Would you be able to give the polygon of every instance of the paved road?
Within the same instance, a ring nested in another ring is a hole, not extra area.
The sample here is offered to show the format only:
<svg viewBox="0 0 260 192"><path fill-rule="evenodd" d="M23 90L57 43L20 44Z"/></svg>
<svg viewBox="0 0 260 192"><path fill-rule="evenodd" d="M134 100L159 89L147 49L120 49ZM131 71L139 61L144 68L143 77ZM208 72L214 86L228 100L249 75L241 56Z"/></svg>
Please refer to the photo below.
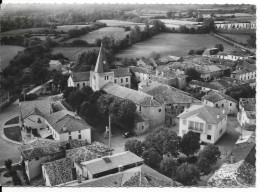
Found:
<svg viewBox="0 0 260 192"><path fill-rule="evenodd" d="M4 165L4 161L8 159L9 158L13 160L13 163L19 162L20 158L20 153L18 149L17 150L18 145L10 143L5 141L0 137L0 166L2 166ZM16 101L2 111L0 113L0 131L2 131L2 124L11 117L19 113L19 105L18 100Z"/></svg>

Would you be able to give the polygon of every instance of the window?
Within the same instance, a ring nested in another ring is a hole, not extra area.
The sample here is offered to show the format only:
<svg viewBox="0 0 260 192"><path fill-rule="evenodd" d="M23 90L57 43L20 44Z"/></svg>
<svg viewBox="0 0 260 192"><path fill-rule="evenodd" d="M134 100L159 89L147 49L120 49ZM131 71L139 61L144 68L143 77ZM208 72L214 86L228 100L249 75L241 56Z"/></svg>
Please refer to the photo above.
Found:
<svg viewBox="0 0 260 192"><path fill-rule="evenodd" d="M39 117L37 122L40 123L41 123L41 119Z"/></svg>
<svg viewBox="0 0 260 192"><path fill-rule="evenodd" d="M81 139L81 135L78 135L78 139Z"/></svg>
<svg viewBox="0 0 260 192"><path fill-rule="evenodd" d="M123 79L121 79L121 83L123 83Z"/></svg>
<svg viewBox="0 0 260 192"><path fill-rule="evenodd" d="M202 123L200 123L200 129L203 130L204 126L204 124Z"/></svg>
<svg viewBox="0 0 260 192"><path fill-rule="evenodd" d="M85 85L85 83L83 83L83 88Z"/></svg>
<svg viewBox="0 0 260 192"><path fill-rule="evenodd" d="M157 111L161 112L161 109L160 109Z"/></svg>
<svg viewBox="0 0 260 192"><path fill-rule="evenodd" d="M207 135L207 140L211 140L211 135Z"/></svg>
<svg viewBox="0 0 260 192"><path fill-rule="evenodd" d="M78 89L80 86L80 84L78 82L77 85Z"/></svg>
<svg viewBox="0 0 260 192"><path fill-rule="evenodd" d="M69 135L71 135L71 132L69 132Z"/></svg>
<svg viewBox="0 0 260 192"><path fill-rule="evenodd" d="M142 126L142 131L144 128L144 126Z"/></svg>
<svg viewBox="0 0 260 192"><path fill-rule="evenodd" d="M117 79L114 79L114 83L116 84L117 83Z"/></svg>
<svg viewBox="0 0 260 192"><path fill-rule="evenodd" d="M81 133L81 130L79 130L78 133Z"/></svg>
<svg viewBox="0 0 260 192"><path fill-rule="evenodd" d="M232 103L230 103L230 106L232 106Z"/></svg>
<svg viewBox="0 0 260 192"><path fill-rule="evenodd" d="M69 136L69 140L72 140L72 136Z"/></svg>
<svg viewBox="0 0 260 192"><path fill-rule="evenodd" d="M218 104L216 104L216 107L218 107Z"/></svg>
<svg viewBox="0 0 260 192"><path fill-rule="evenodd" d="M183 125L186 125L187 120L183 119Z"/></svg>
<svg viewBox="0 0 260 192"><path fill-rule="evenodd" d="M184 129L182 132L182 135L186 134L186 131Z"/></svg>
<svg viewBox="0 0 260 192"><path fill-rule="evenodd" d="M192 121L189 122L189 127L194 128L194 122Z"/></svg>
<svg viewBox="0 0 260 192"><path fill-rule="evenodd" d="M211 130L212 129L212 125L208 125L208 130Z"/></svg>
<svg viewBox="0 0 260 192"><path fill-rule="evenodd" d="M128 82L128 78L126 78L126 82Z"/></svg>
<svg viewBox="0 0 260 192"><path fill-rule="evenodd" d="M141 113L141 106L139 106L139 110Z"/></svg>
<svg viewBox="0 0 260 192"><path fill-rule="evenodd" d="M35 159L36 161L39 160L39 157L36 157Z"/></svg>
<svg viewBox="0 0 260 192"><path fill-rule="evenodd" d="M222 129L220 129L219 134L219 135L222 134Z"/></svg>
<svg viewBox="0 0 260 192"><path fill-rule="evenodd" d="M224 104L222 104L222 108L224 108Z"/></svg>

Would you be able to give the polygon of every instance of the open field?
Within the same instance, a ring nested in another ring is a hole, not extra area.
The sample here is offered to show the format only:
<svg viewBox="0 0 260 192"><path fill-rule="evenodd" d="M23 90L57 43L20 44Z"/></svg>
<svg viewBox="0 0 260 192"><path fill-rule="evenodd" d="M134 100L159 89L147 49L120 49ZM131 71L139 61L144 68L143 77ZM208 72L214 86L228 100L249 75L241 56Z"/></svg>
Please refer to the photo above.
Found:
<svg viewBox="0 0 260 192"><path fill-rule="evenodd" d="M59 32L62 31L67 32L72 29L78 29L83 28L87 26L90 26L88 25L60 25L62 26L57 26L57 29L54 30Z"/></svg>
<svg viewBox="0 0 260 192"><path fill-rule="evenodd" d="M166 24L179 25L190 25L194 24L192 25L200 24L200 22L193 21L179 20L165 19L157 19Z"/></svg>
<svg viewBox="0 0 260 192"><path fill-rule="evenodd" d="M148 40L138 43L123 51L117 54L116 57L127 58L131 58L146 57L150 56L151 52L156 52L164 56L169 55L182 56L186 56L190 49L199 49L205 47L210 48L215 46L215 44L219 43L223 44L225 51L229 51L238 50L226 43L214 37L207 34L188 34L168 33L162 33L155 36Z"/></svg>
<svg viewBox="0 0 260 192"><path fill-rule="evenodd" d="M68 44L74 40L78 39L83 40L89 43L95 43L96 39L101 39L106 36L111 37L109 36L114 36L115 40L119 40L123 39L126 35L130 33L130 31L125 31L125 29L117 27L104 27L106 28L101 28L97 30L91 32L85 35L81 36L77 38L73 38L67 41Z"/></svg>
<svg viewBox="0 0 260 192"><path fill-rule="evenodd" d="M30 32L35 33L44 33L46 29L47 30L49 29L47 28L30 28L26 29L22 29L12 30L0 33L0 37L7 36L23 35Z"/></svg>
<svg viewBox="0 0 260 192"><path fill-rule="evenodd" d="M145 25L142 23L136 23L127 21L113 20L98 20L98 22L105 23L108 25L106 26L114 26L112 27L116 26L120 26L125 25L123 26L138 25Z"/></svg>
<svg viewBox="0 0 260 192"><path fill-rule="evenodd" d="M4 128L4 133L7 138L15 141L20 142L22 141L21 130L22 129L18 126L16 126L12 127Z"/></svg>
<svg viewBox="0 0 260 192"><path fill-rule="evenodd" d="M65 57L69 58L72 61L76 61L77 58L80 53L81 55L81 53L90 51L94 49L98 50L100 48L98 47L57 47L53 48L51 53L53 54L62 53Z"/></svg>
<svg viewBox="0 0 260 192"><path fill-rule="evenodd" d="M8 45L1 45L0 48L0 55L1 57L0 64L2 71L5 68L9 65L9 63L14 56L20 51L24 50L24 47Z"/></svg>
<svg viewBox="0 0 260 192"><path fill-rule="evenodd" d="M238 43L248 44L247 43L247 41L250 37L250 35L242 34L220 34L231 39L237 42Z"/></svg>
<svg viewBox="0 0 260 192"><path fill-rule="evenodd" d="M220 33L227 34L246 34L244 35L255 34L256 32L256 30L254 29L226 29L228 30L224 29L218 29L219 34Z"/></svg>

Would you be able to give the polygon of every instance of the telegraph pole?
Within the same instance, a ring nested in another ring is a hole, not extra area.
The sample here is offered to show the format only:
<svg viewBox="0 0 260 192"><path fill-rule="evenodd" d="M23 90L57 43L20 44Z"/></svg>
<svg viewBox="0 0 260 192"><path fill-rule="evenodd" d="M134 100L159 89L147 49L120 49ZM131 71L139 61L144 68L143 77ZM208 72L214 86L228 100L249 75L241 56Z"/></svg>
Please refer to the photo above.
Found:
<svg viewBox="0 0 260 192"><path fill-rule="evenodd" d="M111 148L111 118L109 114L109 148Z"/></svg>

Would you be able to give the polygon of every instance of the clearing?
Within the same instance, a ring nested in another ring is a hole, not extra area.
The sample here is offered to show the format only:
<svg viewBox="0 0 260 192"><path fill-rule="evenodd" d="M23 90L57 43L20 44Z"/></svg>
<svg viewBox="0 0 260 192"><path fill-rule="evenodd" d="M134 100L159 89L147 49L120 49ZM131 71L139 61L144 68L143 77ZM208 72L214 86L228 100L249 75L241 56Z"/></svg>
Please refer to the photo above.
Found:
<svg viewBox="0 0 260 192"><path fill-rule="evenodd" d="M16 126L12 127L4 128L4 133L7 138L11 140L18 141L16 142L21 142L22 140L21 132L21 128L19 126Z"/></svg>
<svg viewBox="0 0 260 192"><path fill-rule="evenodd" d="M67 32L72 29L78 29L83 28L87 26L90 26L88 25L60 25L62 26L57 26L57 29L54 30L60 32L62 31Z"/></svg>
<svg viewBox="0 0 260 192"><path fill-rule="evenodd" d="M9 64L9 63L13 58L19 51L23 51L24 49L25 48L20 46L6 45L1 45L0 48L0 56L1 54L0 66L2 70L6 68Z"/></svg>

